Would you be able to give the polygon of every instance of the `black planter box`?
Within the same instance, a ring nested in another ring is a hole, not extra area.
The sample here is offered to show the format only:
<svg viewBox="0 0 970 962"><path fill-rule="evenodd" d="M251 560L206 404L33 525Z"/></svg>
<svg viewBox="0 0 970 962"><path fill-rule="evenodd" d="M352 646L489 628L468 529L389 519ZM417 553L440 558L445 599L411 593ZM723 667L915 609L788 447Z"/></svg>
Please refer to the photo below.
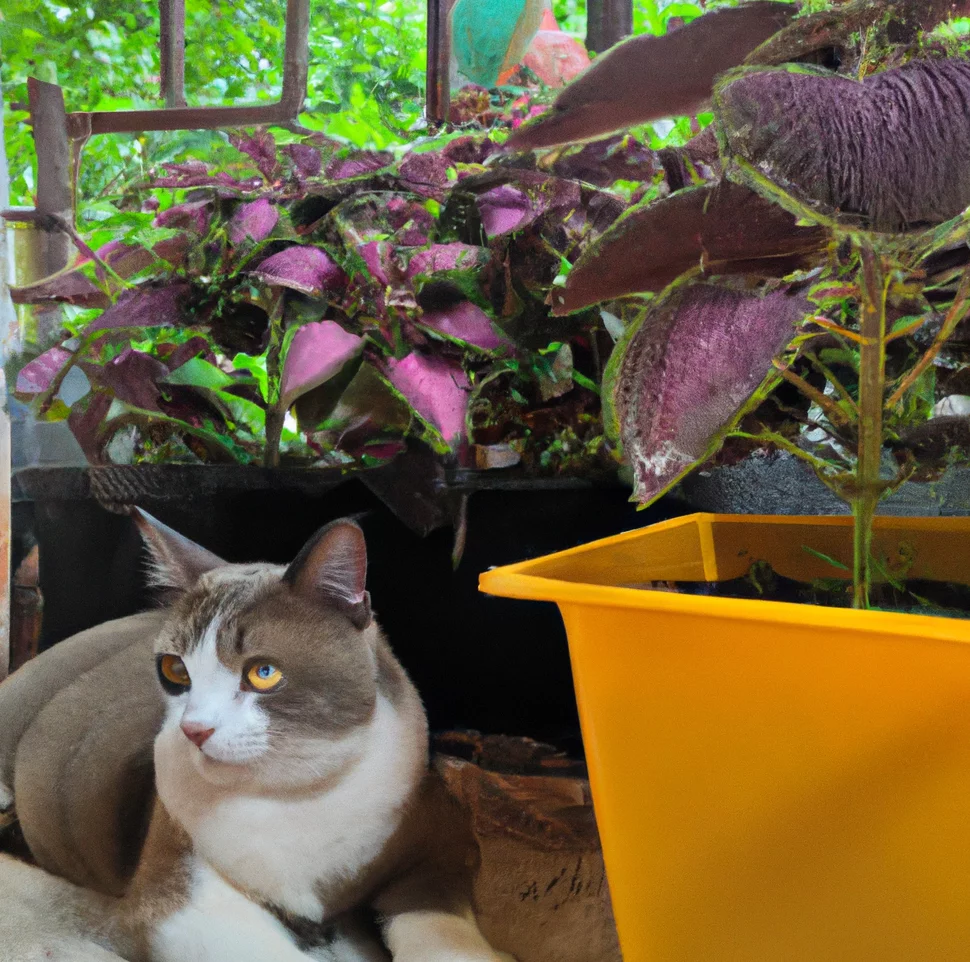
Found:
<svg viewBox="0 0 970 962"><path fill-rule="evenodd" d="M406 477L398 468L393 475L370 471L350 475L318 470L265 470L245 467L169 466L137 468L34 468L14 474L17 554L34 539L40 546L40 585L45 603L41 649L87 627L140 610L154 603L145 582L143 548L124 506L136 504L228 560L288 562L315 529L335 518L354 515L366 533L370 562L368 584L378 618L425 699L433 730L468 729L526 735L579 752L578 725L564 629L555 606L490 598L477 592L480 571L562 549L685 513L686 508L668 500L639 513L629 501L629 489L570 480L539 481L496 472ZM451 520L465 517L464 551L457 569L452 564L456 533Z"/></svg>

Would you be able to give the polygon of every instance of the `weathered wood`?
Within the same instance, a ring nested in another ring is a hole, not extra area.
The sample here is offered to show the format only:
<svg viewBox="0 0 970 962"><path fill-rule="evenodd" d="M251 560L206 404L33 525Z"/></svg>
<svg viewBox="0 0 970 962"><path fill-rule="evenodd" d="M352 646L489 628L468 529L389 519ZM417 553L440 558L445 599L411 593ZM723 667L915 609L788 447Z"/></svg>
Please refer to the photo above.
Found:
<svg viewBox="0 0 970 962"><path fill-rule="evenodd" d="M185 0L159 0L160 20L160 87L167 108L186 107L184 82L185 72Z"/></svg>
<svg viewBox="0 0 970 962"><path fill-rule="evenodd" d="M308 40L309 32L310 0L287 0L287 11L283 85L281 99L276 103L252 106L210 107L175 107L153 110L74 112L67 117L71 139L82 140L93 135L117 132L134 132L192 129L209 129L292 123L296 121L305 101L309 57Z"/></svg>
<svg viewBox="0 0 970 962"><path fill-rule="evenodd" d="M454 0L428 0L427 9L427 64L426 87L426 120L431 127L438 127L448 122L451 94L450 67L451 56L450 13Z"/></svg>
<svg viewBox="0 0 970 962"><path fill-rule="evenodd" d="M72 173L73 155L62 89L57 85L29 77L28 90L31 118L37 161L36 211L41 215L53 215L74 224L74 197ZM72 245L70 238L61 231L37 232L37 241L43 252L43 263L37 266L41 268L44 276L55 273L65 267L70 260Z"/></svg>
<svg viewBox="0 0 970 962"><path fill-rule="evenodd" d="M587 0L587 31L586 46L591 52L602 53L632 33L633 25L633 0Z"/></svg>

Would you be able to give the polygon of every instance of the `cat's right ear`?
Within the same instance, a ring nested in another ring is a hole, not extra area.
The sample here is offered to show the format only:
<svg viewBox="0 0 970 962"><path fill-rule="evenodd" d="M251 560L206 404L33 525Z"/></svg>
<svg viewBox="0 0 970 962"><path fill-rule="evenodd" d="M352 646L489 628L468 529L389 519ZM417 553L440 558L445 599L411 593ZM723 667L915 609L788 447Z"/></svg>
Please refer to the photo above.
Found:
<svg viewBox="0 0 970 962"><path fill-rule="evenodd" d="M194 586L200 577L209 571L227 564L223 559L170 528L141 509L133 508L132 516L143 538L150 555L150 583L157 587L171 588L184 591Z"/></svg>

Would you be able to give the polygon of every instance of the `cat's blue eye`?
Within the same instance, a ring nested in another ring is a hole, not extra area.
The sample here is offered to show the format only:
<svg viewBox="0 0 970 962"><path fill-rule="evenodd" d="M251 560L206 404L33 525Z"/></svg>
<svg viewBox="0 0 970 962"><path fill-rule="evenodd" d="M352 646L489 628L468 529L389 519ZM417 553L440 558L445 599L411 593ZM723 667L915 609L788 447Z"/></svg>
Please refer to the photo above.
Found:
<svg viewBox="0 0 970 962"><path fill-rule="evenodd" d="M275 674L276 669L271 665L265 664L267 665L262 665L258 668L257 673L260 677L267 680Z"/></svg>

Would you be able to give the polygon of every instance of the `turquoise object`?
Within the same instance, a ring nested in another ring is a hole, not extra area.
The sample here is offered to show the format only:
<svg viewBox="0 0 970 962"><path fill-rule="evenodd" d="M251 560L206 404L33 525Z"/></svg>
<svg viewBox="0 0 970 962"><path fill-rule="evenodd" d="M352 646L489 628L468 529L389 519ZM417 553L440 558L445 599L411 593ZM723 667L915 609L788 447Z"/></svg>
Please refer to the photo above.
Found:
<svg viewBox="0 0 970 962"><path fill-rule="evenodd" d="M496 86L501 75L521 61L540 27L545 0L457 0L451 10L451 30L452 50L460 73L471 82L487 88Z"/></svg>

